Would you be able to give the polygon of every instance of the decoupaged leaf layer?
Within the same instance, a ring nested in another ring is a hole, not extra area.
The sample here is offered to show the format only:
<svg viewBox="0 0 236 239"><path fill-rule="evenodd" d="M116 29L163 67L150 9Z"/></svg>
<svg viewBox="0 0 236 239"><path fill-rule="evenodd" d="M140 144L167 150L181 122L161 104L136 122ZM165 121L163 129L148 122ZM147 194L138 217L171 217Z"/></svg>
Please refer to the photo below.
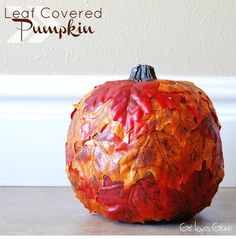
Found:
<svg viewBox="0 0 236 239"><path fill-rule="evenodd" d="M128 80L112 81L96 87L92 92L83 97L79 104L75 105L75 109L73 113L66 146L67 166L67 173L76 195L90 212L97 212L115 220L130 222L138 222L168 220L173 220L191 217L209 205L224 175L224 169L221 140L219 135L220 125L211 101L204 92L192 83L183 81L158 80L143 82L133 82Z"/></svg>

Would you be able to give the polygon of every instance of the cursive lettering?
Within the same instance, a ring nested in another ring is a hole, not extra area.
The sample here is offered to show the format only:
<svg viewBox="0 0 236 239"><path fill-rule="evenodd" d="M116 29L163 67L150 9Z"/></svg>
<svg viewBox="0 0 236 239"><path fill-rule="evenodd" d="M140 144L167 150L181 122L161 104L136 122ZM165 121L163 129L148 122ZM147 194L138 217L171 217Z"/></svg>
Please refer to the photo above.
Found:
<svg viewBox="0 0 236 239"><path fill-rule="evenodd" d="M95 33L91 26L83 26L81 22L78 23L78 26L75 26L74 23L73 19L70 19L67 25L68 26L34 26L32 21L28 19L18 18L20 19L11 19L15 22L19 22L21 26L16 28L21 31L21 41L23 41L23 32L31 30L35 34L57 34L60 40L64 35L66 35L75 37L79 37L82 34L91 34Z"/></svg>

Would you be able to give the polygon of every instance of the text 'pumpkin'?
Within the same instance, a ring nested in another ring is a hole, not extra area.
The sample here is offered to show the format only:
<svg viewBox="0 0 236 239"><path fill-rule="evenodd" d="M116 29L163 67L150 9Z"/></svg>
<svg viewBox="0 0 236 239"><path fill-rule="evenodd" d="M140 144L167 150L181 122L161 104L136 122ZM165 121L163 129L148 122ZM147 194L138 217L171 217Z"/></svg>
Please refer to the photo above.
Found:
<svg viewBox="0 0 236 239"><path fill-rule="evenodd" d="M221 139L219 133L220 127L214 107L206 94L192 83L184 81L158 80L152 67L144 65L139 65L133 68L129 80L110 81L98 86L94 90L83 97L79 104L75 104L75 109L71 116L71 120L66 147L66 171L76 195L79 199L90 212L97 212L111 219L127 222L137 222L184 219L191 217L211 204L211 200L217 191L218 187L224 176L224 170Z"/></svg>

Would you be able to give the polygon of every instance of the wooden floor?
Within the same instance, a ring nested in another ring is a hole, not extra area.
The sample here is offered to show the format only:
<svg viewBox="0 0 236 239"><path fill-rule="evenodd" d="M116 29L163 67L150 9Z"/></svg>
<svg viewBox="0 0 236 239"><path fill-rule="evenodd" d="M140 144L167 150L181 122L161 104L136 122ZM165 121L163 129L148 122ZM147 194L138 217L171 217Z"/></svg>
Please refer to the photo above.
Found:
<svg viewBox="0 0 236 239"><path fill-rule="evenodd" d="M215 234L219 235L226 234L236 234L236 188L221 188L218 192L213 201L211 207L207 208L188 222L165 223L135 224L128 224L111 221L99 215L91 215L80 203L74 196L71 188L61 187L48 187L44 188L40 187L0 187L0 235L159 235L168 235L173 234L186 235Z"/></svg>

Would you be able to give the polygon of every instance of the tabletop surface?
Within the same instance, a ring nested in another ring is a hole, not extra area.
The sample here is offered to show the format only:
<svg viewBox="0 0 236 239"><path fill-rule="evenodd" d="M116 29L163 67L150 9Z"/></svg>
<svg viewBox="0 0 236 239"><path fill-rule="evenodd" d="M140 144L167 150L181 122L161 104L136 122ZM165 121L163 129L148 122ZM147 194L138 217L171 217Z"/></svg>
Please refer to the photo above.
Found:
<svg viewBox="0 0 236 239"><path fill-rule="evenodd" d="M212 202L211 206L207 208L190 220L185 222L165 223L131 224L115 222L96 214L92 215L88 212L74 196L71 188L65 187L0 187L0 235L168 235L175 234L173 235L215 234L219 235L226 234L236 234L236 208L235 204L236 194L236 188L220 188Z"/></svg>

